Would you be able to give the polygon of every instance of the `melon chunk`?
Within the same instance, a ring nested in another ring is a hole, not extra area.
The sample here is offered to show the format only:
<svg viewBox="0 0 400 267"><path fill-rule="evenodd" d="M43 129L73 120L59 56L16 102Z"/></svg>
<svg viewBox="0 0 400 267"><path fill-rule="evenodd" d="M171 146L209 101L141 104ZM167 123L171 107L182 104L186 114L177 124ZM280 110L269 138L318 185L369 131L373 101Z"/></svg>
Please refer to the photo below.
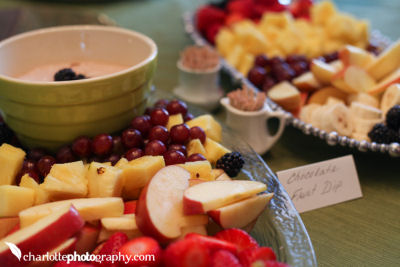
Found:
<svg viewBox="0 0 400 267"><path fill-rule="evenodd" d="M217 160L227 153L230 153L231 151L220 144L209 138L206 138L205 146L206 154L205 156L208 161L213 164L216 163Z"/></svg>
<svg viewBox="0 0 400 267"><path fill-rule="evenodd" d="M37 182L27 174L26 174L21 178L20 187L30 188L34 190L35 192L35 198L34 205L38 205L43 204L49 202L49 196L47 192L41 188Z"/></svg>
<svg viewBox="0 0 400 267"><path fill-rule="evenodd" d="M190 128L197 126L201 127L205 132L207 137L212 139L217 142L221 142L222 132L222 128L220 124L213 118L213 116L207 114L195 118L191 120L186 123Z"/></svg>
<svg viewBox="0 0 400 267"><path fill-rule="evenodd" d="M30 207L34 204L35 196L35 192L33 189L11 185L2 185L0 188L0 217L8 217L17 216L20 211Z"/></svg>
<svg viewBox="0 0 400 267"><path fill-rule="evenodd" d="M213 180L212 171L212 167L209 161L203 160L204 161L187 162L183 164L178 165L182 167L191 173L191 177L190 179L192 179Z"/></svg>
<svg viewBox="0 0 400 267"><path fill-rule="evenodd" d="M122 177L124 186L123 189L123 195L127 197L132 199L137 197L137 189L142 188L146 185L149 180L154 176L156 172L165 166L164 160L162 156L145 156L131 161L122 167ZM135 193L135 194L131 196L130 192Z"/></svg>
<svg viewBox="0 0 400 267"><path fill-rule="evenodd" d="M123 184L122 175L121 177L122 170L112 166L108 166L104 164L96 162L92 162L89 167L87 174L89 197L117 197L121 196L121 193Z"/></svg>
<svg viewBox="0 0 400 267"><path fill-rule="evenodd" d="M0 147L0 185L10 185L15 183L15 179L17 174L21 168L26 154L23 150L4 143Z"/></svg>
<svg viewBox="0 0 400 267"><path fill-rule="evenodd" d="M79 213L83 220L88 221L93 221L98 220L105 217L118 217L123 215L124 208L124 204L122 198L112 197L108 198L91 198L73 199L48 203L32 207L24 210L19 213L21 228L25 227L34 223L40 219L58 210L68 207L72 204L76 209Z"/></svg>

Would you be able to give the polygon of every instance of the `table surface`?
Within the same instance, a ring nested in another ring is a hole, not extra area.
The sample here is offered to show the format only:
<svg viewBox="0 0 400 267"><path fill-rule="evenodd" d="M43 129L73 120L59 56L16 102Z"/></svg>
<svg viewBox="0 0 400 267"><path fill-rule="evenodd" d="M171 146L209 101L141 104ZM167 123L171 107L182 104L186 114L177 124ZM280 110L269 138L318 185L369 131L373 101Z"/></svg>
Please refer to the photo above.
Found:
<svg viewBox="0 0 400 267"><path fill-rule="evenodd" d="M350 154L354 155L363 194L363 198L304 213L301 216L308 231L314 246L319 266L400 266L400 160L383 155L358 153L346 148L329 146L325 143L310 136L306 136L294 128L287 128L278 143L263 157L273 172ZM106 14L121 26L142 32L154 39L159 48L159 64L155 79L155 86L165 90L172 90L177 82L176 62L180 51L192 42L184 33L181 21L181 15L184 11L193 10L206 1L202 0L146 0L112 1L87 1L83 4L74 4L79 1L69 1L73 4L60 1L45 2L34 1L0 0L0 8L11 7L21 7L29 9L54 8L62 10L100 12ZM370 20L372 28L378 29L395 41L400 35L400 0L337 0L335 2L340 10L354 14L359 17Z"/></svg>

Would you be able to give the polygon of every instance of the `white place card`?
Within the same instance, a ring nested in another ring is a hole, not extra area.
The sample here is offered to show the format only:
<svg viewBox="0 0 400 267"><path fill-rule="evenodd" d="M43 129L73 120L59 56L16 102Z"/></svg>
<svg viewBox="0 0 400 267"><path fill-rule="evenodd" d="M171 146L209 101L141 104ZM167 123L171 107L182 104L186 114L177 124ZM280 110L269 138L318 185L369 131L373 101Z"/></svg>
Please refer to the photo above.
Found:
<svg viewBox="0 0 400 267"><path fill-rule="evenodd" d="M362 197L362 194L355 165L354 160L352 155L342 157L291 169L277 172L277 176L281 183L288 193L299 213L304 212L335 204Z"/></svg>

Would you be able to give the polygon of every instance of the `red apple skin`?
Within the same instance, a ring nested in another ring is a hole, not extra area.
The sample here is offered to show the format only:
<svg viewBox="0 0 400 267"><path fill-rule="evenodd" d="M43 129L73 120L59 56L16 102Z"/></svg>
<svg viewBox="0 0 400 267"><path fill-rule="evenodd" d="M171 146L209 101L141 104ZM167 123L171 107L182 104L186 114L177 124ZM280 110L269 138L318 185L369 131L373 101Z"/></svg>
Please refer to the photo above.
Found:
<svg viewBox="0 0 400 267"><path fill-rule="evenodd" d="M162 244L166 244L173 240L169 238L168 238L158 231L158 230L154 225L151 220L148 209L147 210L146 199L148 189L148 185L146 185L144 189L142 191L138 200L137 199L136 214L135 212L136 218L136 223L140 231L144 235L150 236L154 238L160 242Z"/></svg>
<svg viewBox="0 0 400 267"><path fill-rule="evenodd" d="M183 198L183 211L185 215L191 215L200 214L204 214L205 212L201 203L197 201L192 201L194 200L187 198L185 195Z"/></svg>
<svg viewBox="0 0 400 267"><path fill-rule="evenodd" d="M97 240L99 235L100 229L100 227L96 227L89 224L85 224L85 225L82 229L77 236L77 240L75 248L78 254L83 254L87 252L92 252L95 248L97 244Z"/></svg>
<svg viewBox="0 0 400 267"><path fill-rule="evenodd" d="M220 215L221 212L218 210L210 210L212 211L208 211L207 213L212 220L220 226L221 226Z"/></svg>
<svg viewBox="0 0 400 267"><path fill-rule="evenodd" d="M84 225L84 221L76 210L72 205L68 210L53 222L46 227L42 228L38 231L35 231L33 235L16 244L21 251L22 255L26 255L30 252L34 255L42 255L58 246L72 236L81 230ZM21 258L21 262L12 254L10 249L6 249L0 252L0 266L9 267L25 266L28 263ZM34 226L38 227L36 223L26 228L30 228ZM10 235L3 241L7 241L12 235Z"/></svg>

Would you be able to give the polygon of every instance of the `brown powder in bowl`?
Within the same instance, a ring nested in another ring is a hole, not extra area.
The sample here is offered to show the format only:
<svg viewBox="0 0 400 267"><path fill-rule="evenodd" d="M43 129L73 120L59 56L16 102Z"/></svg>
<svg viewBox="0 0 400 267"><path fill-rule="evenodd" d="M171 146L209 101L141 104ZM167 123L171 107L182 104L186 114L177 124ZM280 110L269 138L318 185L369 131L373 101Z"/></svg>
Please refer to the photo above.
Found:
<svg viewBox="0 0 400 267"><path fill-rule="evenodd" d="M263 108L264 103L266 98L266 96L264 92L258 92L258 93L251 89L245 86L241 89L240 88L236 90L231 92L227 95L229 99L231 105L236 108L243 111L257 111Z"/></svg>
<svg viewBox="0 0 400 267"><path fill-rule="evenodd" d="M181 59L180 57L181 64L185 67L189 69L196 70L207 70L215 68L219 63L219 56L217 52L211 48L206 46L189 46L181 52Z"/></svg>

